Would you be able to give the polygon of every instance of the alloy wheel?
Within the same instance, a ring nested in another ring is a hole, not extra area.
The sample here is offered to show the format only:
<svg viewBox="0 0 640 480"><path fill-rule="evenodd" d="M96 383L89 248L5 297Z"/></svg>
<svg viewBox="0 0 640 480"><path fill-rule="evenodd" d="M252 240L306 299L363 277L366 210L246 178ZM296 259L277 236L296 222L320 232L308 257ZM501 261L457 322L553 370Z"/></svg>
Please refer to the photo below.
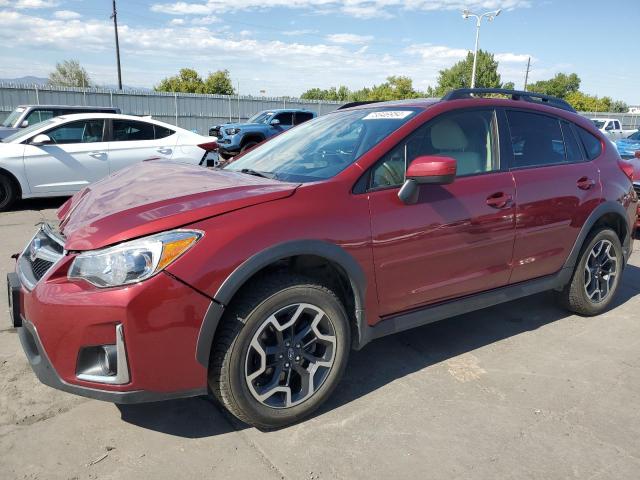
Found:
<svg viewBox="0 0 640 480"><path fill-rule="evenodd" d="M320 388L327 378L334 363L337 344L335 329L330 319L322 309L314 305L305 303L296 303L280 309L268 317L260 326L253 337L247 352L245 364L245 380L254 398L262 404L272 408L289 408L306 401Z"/></svg>
<svg viewBox="0 0 640 480"><path fill-rule="evenodd" d="M608 299L612 292L612 288L618 274L618 261L615 249L611 241L607 240L599 240L593 247L586 261L584 271L584 285L585 291L589 300L595 303L600 303Z"/></svg>

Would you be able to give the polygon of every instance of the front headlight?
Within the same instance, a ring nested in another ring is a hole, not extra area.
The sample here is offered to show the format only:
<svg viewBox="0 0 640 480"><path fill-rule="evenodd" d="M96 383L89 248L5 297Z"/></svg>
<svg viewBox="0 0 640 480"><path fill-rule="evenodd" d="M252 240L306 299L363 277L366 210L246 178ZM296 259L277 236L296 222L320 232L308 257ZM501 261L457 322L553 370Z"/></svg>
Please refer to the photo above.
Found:
<svg viewBox="0 0 640 480"><path fill-rule="evenodd" d="M99 287L111 287L140 282L153 276L172 263L196 243L202 236L203 232L192 230L174 230L123 243L109 248L82 253L75 258L68 272L68 279L83 279Z"/></svg>
<svg viewBox="0 0 640 480"><path fill-rule="evenodd" d="M240 132L240 129L238 128L229 128L224 130L227 135L234 135Z"/></svg>

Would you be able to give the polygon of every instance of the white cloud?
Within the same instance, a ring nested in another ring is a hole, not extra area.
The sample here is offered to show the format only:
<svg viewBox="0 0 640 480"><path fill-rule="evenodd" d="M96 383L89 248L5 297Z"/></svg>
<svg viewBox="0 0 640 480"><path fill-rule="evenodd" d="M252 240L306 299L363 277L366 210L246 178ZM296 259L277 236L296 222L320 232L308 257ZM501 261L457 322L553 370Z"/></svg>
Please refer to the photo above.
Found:
<svg viewBox="0 0 640 480"><path fill-rule="evenodd" d="M198 3L192 3L180 1L180 2L165 4L154 4L150 7L152 11L162 13L173 15L207 15L213 13L213 7L206 4Z"/></svg>
<svg viewBox="0 0 640 480"><path fill-rule="evenodd" d="M185 22L186 21L182 18L174 18L168 23L171 25L176 26L183 25Z"/></svg>
<svg viewBox="0 0 640 480"><path fill-rule="evenodd" d="M414 55L418 55L425 61L431 61L453 63L467 56L468 50L448 47L447 46L427 44L413 44L406 48L404 52Z"/></svg>
<svg viewBox="0 0 640 480"><path fill-rule="evenodd" d="M309 29L301 29L297 30L291 30L279 32L283 35L288 36L301 36L306 35L317 34L318 32L317 30Z"/></svg>
<svg viewBox="0 0 640 480"><path fill-rule="evenodd" d="M82 15L77 12L66 10L62 10L54 12L54 17L57 19L66 20L77 19L81 17L81 16Z"/></svg>
<svg viewBox="0 0 640 480"><path fill-rule="evenodd" d="M57 6L60 2L56 0L0 0L0 7L11 7L19 10L26 9L34 9L51 8Z"/></svg>
<svg viewBox="0 0 640 480"><path fill-rule="evenodd" d="M503 53L498 53L494 55L494 56L497 61L503 63L526 63L529 58L531 58L531 62L534 62L538 59L528 54Z"/></svg>
<svg viewBox="0 0 640 480"><path fill-rule="evenodd" d="M213 23L218 23L221 21L219 18L212 15L206 15L208 16L200 17L195 17L191 19L191 23L194 25L202 25L200 26L215 24Z"/></svg>
<svg viewBox="0 0 640 480"><path fill-rule="evenodd" d="M425 11L475 9L499 9L508 10L518 8L525 8L531 6L531 0L361 0L349 0L345 1L331 0L270 0L266 2L262 0L210 0L193 2L181 0L173 3L157 3L151 6L152 11L175 15L189 15L259 10L264 10L278 8L305 9L323 14L339 12L357 18L388 18L393 16L399 11Z"/></svg>
<svg viewBox="0 0 640 480"><path fill-rule="evenodd" d="M339 44L343 44L360 45L365 44L369 42L374 38L370 35L361 35L346 33L340 33L338 34L330 34L325 37L329 42Z"/></svg>

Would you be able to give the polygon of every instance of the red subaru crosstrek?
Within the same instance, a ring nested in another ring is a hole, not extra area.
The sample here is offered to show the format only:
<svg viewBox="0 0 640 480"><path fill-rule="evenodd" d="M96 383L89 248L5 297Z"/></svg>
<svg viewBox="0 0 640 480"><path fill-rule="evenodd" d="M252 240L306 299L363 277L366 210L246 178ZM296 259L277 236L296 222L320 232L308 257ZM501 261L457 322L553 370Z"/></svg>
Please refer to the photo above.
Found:
<svg viewBox="0 0 640 480"><path fill-rule="evenodd" d="M551 289L570 311L593 316L608 308L618 288L630 253L638 199L632 183L633 169L590 121L579 116L564 101L527 92L477 90L457 90L438 100L413 100L350 106L303 124L268 141L217 171L176 163L151 161L117 173L82 190L59 209L59 225L42 225L17 260L16 274L9 274L12 319L32 368L43 383L71 393L114 402L142 402L212 393L235 417L262 428L286 425L305 417L327 399L343 375L351 349L359 349L377 337Z"/></svg>

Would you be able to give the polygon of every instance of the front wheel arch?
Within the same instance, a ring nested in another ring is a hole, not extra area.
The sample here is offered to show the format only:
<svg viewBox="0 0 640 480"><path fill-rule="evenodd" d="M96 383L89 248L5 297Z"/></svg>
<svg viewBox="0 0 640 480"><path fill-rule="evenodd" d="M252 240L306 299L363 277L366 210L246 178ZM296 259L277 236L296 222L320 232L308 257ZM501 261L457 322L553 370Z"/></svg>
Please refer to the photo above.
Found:
<svg viewBox="0 0 640 480"><path fill-rule="evenodd" d="M364 306L367 283L366 275L358 263L348 252L338 245L319 240L297 240L280 244L253 255L234 270L218 289L205 315L198 337L196 349L196 359L202 365L208 368L212 344L221 318L226 307L230 305L236 295L244 285L257 275L280 262L302 257L314 257L326 261L341 272L348 285L348 294L352 295L353 305L344 308L352 307L349 313L352 320L353 340L353 348L359 348L366 343L366 322L364 312Z"/></svg>

